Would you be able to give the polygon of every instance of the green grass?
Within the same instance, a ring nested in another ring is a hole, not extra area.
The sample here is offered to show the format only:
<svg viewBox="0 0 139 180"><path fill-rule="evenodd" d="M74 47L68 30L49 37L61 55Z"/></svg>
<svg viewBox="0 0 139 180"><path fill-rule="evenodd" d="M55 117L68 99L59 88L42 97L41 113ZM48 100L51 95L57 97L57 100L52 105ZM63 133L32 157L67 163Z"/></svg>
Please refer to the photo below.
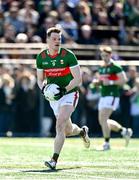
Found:
<svg viewBox="0 0 139 180"><path fill-rule="evenodd" d="M96 150L97 147L101 147L102 142L103 144L103 139L95 138L91 138L91 145L90 149L85 149L80 139L81 138L67 138L60 156L56 171L52 171L48 169L44 165L44 161L50 159L53 149L53 145L54 139L48 138L0 138L0 180L22 179L25 180L31 179L32 180L41 180L39 179L53 180L51 179L58 180L67 179L72 180L76 179L81 180L87 179L94 180L109 180L116 179L120 180L139 179L139 139L132 139L128 147L124 147L124 139L111 139L111 150L106 152Z"/></svg>

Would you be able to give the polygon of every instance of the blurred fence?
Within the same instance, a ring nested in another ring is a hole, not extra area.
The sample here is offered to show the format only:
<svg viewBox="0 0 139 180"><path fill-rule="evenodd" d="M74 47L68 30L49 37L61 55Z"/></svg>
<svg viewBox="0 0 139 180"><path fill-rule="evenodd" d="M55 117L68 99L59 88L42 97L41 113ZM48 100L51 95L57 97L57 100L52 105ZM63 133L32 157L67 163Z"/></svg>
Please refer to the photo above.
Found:
<svg viewBox="0 0 139 180"><path fill-rule="evenodd" d="M35 58L38 53L42 50L46 48L47 48L47 44L39 43L30 43L26 44L14 43L1 43L0 46L0 63L8 63L13 64L11 63L24 64L35 64ZM87 66L99 65L102 62L98 60L95 58L97 57L96 55L98 52L99 46L93 45L74 45L74 47L69 45L66 45L65 43L64 47L71 49L76 55L78 57L80 65ZM134 65L139 66L139 46L112 46L113 52L116 53L117 53L121 60L118 62L122 65Z"/></svg>

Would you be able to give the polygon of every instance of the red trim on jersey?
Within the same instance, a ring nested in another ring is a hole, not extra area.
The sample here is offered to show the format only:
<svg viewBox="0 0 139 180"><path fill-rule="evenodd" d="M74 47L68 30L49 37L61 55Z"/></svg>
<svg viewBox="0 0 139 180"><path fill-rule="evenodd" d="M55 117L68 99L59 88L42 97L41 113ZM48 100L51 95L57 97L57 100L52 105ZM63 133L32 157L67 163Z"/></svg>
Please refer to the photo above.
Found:
<svg viewBox="0 0 139 180"><path fill-rule="evenodd" d="M69 72L71 72L69 67L65 67L63 68L55 68L45 69L44 72L44 76L47 77L60 77L65 76L69 74L71 73Z"/></svg>
<svg viewBox="0 0 139 180"><path fill-rule="evenodd" d="M41 54L42 59L45 59L46 57L46 52L44 50Z"/></svg>
<svg viewBox="0 0 139 180"><path fill-rule="evenodd" d="M73 105L75 108L76 104L76 103L78 99L78 92L76 90L74 97Z"/></svg>
<svg viewBox="0 0 139 180"><path fill-rule="evenodd" d="M64 57L67 53L67 51L63 49L61 53L61 56Z"/></svg>
<svg viewBox="0 0 139 180"><path fill-rule="evenodd" d="M103 74L105 75L101 74L99 79L103 81L105 79L111 80L115 81L119 79L117 75L115 74Z"/></svg>
<svg viewBox="0 0 139 180"><path fill-rule="evenodd" d="M115 74L110 74L108 77L109 80L118 80L120 78Z"/></svg>
<svg viewBox="0 0 139 180"><path fill-rule="evenodd" d="M56 58L58 55L58 53L54 54L56 55L52 55L48 54L49 57L52 58Z"/></svg>

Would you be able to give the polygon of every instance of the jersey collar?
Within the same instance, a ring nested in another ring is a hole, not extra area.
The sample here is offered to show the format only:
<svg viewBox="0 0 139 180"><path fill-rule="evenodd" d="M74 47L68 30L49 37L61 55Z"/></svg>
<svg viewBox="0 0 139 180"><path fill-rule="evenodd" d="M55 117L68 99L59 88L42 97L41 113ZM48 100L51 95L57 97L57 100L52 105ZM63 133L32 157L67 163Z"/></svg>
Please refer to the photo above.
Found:
<svg viewBox="0 0 139 180"><path fill-rule="evenodd" d="M61 48L59 48L58 53L54 55L50 55L50 53L48 49L47 50L48 57L49 55L52 59L53 58L57 57L60 53Z"/></svg>

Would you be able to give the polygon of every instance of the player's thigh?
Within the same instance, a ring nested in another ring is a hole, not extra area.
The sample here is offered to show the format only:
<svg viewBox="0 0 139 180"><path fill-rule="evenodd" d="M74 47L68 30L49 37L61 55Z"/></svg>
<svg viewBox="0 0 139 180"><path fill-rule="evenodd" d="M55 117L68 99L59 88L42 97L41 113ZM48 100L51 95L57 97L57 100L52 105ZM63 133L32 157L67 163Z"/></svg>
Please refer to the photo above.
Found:
<svg viewBox="0 0 139 180"><path fill-rule="evenodd" d="M108 120L113 111L113 109L109 108L104 108L100 110L99 111L99 120L102 121L107 121L107 118Z"/></svg>
<svg viewBox="0 0 139 180"><path fill-rule="evenodd" d="M73 112L75 108L74 106L70 105L64 105L60 107L59 110L59 115L57 116L59 121L61 118L62 120L63 121L68 121L70 119L71 115Z"/></svg>
<svg viewBox="0 0 139 180"><path fill-rule="evenodd" d="M68 106L72 106L75 111L75 107L76 108L78 102L79 96L79 92L77 91L78 92L73 92L65 95L60 99L58 101L54 101L50 102L50 105L53 110L54 113L56 117L60 117L59 116L61 117L61 112L65 114L62 115L67 115L66 110L66 108L68 109L67 112L68 111L71 109L65 106L67 105Z"/></svg>

